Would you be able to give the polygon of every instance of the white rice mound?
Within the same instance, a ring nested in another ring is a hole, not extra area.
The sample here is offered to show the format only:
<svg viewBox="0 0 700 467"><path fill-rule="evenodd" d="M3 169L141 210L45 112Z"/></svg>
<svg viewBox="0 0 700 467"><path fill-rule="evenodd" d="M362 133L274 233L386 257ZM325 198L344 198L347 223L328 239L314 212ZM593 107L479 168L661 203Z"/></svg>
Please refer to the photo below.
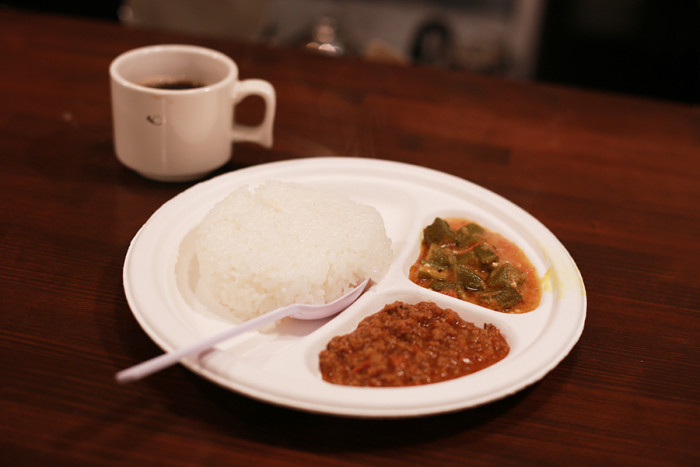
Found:
<svg viewBox="0 0 700 467"><path fill-rule="evenodd" d="M377 281L387 273L392 257L391 241L386 234L383 219L375 208L358 203L339 194L288 182L269 181L255 188L245 187L237 189L211 209L197 228L195 250L198 262L200 279L215 299L240 319L245 320L280 307L295 303L321 304L333 301L367 278Z"/></svg>

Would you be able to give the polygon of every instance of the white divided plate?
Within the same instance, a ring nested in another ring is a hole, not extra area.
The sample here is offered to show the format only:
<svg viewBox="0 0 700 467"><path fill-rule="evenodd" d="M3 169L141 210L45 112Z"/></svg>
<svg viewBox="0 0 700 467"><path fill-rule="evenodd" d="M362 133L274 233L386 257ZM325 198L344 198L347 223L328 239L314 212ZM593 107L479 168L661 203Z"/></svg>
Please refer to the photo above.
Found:
<svg viewBox="0 0 700 467"><path fill-rule="evenodd" d="M224 174L191 187L161 206L133 238L124 265L124 288L131 310L146 333L166 352L182 347L236 324L210 301L200 287L191 233L211 207L236 188L278 179L342 193L353 200L375 207L382 216L393 245L394 260L389 272L343 313L322 321L284 320L273 327L241 335L204 354L182 361L192 371L236 392L274 404L319 413L361 417L405 417L447 412L476 406L508 396L541 379L567 355L582 334L587 309L584 284L575 263L558 239L536 219L503 197L467 181L438 171L401 163L364 158L313 158L264 164ZM361 319L398 300L413 303L429 300L459 313L464 319L480 326L491 322L500 329L512 349L507 357L489 368L461 378L429 385L394 388L347 387L323 382L318 367L318 355L332 337L351 332ZM540 306L530 313L511 315L490 310L416 286L408 278L408 271L419 252L421 232L436 216L469 218L517 243L535 266L545 286Z"/></svg>

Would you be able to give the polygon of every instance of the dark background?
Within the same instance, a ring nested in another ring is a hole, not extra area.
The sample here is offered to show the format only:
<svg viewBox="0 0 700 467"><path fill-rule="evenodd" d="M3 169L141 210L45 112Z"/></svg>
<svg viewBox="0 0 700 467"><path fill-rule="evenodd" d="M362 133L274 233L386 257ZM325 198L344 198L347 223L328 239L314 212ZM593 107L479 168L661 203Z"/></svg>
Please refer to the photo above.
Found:
<svg viewBox="0 0 700 467"><path fill-rule="evenodd" d="M602 2L586 0L554 0L548 2L542 31L537 76L538 80L693 103L699 103L700 79L700 3L696 0L675 0L669 1L647 0L607 1L611 6L607 12L604 7L593 8ZM584 22L581 18L581 12L588 19Z"/></svg>
<svg viewBox="0 0 700 467"><path fill-rule="evenodd" d="M540 49L534 78L539 81L695 104L700 102L700 2L696 0L551 0L546 3L540 35ZM117 0L90 2L79 1L9 0L0 4L6 6L62 14L90 17L111 21L118 21L118 10L121 2ZM460 3L453 0L422 0L430 3L454 6Z"/></svg>

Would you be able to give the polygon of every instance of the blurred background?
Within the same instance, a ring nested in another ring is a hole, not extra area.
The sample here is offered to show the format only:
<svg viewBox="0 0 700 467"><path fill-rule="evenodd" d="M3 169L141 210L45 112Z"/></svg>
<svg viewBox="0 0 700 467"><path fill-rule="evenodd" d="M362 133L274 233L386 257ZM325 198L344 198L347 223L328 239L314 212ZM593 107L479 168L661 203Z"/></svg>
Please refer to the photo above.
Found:
<svg viewBox="0 0 700 467"><path fill-rule="evenodd" d="M272 46L301 48L331 56L351 56L412 66L429 66L496 75L514 79L531 80L694 104L700 102L700 0L264 0L106 0L100 1L0 0L4 7L27 9L56 14L90 17L121 23L126 27L163 29L268 44Z"/></svg>

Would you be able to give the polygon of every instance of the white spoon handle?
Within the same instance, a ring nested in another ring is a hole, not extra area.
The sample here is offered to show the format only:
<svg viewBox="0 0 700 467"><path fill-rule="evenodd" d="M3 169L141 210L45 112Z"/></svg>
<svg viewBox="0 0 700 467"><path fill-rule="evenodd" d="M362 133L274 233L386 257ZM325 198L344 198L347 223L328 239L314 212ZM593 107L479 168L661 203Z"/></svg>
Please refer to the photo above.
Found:
<svg viewBox="0 0 700 467"><path fill-rule="evenodd" d="M291 315L300 319L318 319L327 317L338 313L346 308L351 304L362 294L371 280L367 279L352 290L332 302L322 305L294 304L271 311L191 345L156 357L121 371L114 376L119 383L127 383L136 381L177 363L185 357L194 354L198 354L213 347L217 344L238 335Z"/></svg>
<svg viewBox="0 0 700 467"><path fill-rule="evenodd" d="M291 305L286 307L280 308L259 316L191 345L153 358L116 373L116 380L120 383L127 383L136 381L175 364L185 357L193 354L197 354L209 349L219 343L243 333L247 332L295 313L301 308L299 305Z"/></svg>

